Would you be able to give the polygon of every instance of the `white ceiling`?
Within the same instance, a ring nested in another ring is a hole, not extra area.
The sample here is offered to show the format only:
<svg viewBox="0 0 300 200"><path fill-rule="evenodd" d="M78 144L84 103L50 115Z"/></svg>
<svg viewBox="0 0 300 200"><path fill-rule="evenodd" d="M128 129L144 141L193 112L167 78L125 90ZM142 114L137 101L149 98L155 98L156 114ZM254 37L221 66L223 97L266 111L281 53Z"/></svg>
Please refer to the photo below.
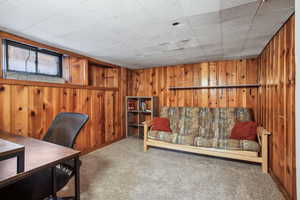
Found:
<svg viewBox="0 0 300 200"><path fill-rule="evenodd" d="M266 0L262 7L258 10L261 0L123 0L0 0L0 29L32 39L116 64L130 68L142 68L156 66L190 63L211 60L218 60L257 56L276 32L294 11L294 0ZM179 26L171 26L175 22L179 22Z"/></svg>

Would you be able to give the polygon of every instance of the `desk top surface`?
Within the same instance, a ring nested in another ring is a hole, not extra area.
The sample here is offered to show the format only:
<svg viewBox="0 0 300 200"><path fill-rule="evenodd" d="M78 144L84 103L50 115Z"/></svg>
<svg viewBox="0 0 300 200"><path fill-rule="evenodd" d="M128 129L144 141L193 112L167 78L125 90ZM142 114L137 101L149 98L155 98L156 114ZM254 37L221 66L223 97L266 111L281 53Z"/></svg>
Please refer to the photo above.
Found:
<svg viewBox="0 0 300 200"><path fill-rule="evenodd" d="M13 153L19 152L24 150L24 145L17 144L6 140L0 139L0 157L3 156Z"/></svg>
<svg viewBox="0 0 300 200"><path fill-rule="evenodd" d="M44 141L22 136L15 135L0 131L0 146L2 141L9 141L12 145L20 147L25 146L25 168L24 172L18 174L16 173L17 163L16 158L7 159L7 160L0 161L0 188L8 184L23 178L39 170L57 165L58 164L63 161L71 159L79 155L79 151L68 148L58 145L50 143Z"/></svg>

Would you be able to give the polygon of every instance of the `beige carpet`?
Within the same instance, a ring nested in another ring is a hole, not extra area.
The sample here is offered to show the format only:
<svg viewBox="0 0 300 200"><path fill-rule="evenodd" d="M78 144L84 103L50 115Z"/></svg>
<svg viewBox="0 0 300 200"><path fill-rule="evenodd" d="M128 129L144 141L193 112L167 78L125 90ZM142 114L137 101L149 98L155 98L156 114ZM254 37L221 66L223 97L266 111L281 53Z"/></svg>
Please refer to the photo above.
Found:
<svg viewBox="0 0 300 200"><path fill-rule="evenodd" d="M132 138L128 138L86 155L81 158L83 164L81 168L81 199L86 200L193 200L275 200L284 199L269 175L263 174L259 165L191 154L152 148L146 153L143 152L143 145L142 140ZM61 191L59 195L68 195L73 193L73 184L71 181L68 186Z"/></svg>

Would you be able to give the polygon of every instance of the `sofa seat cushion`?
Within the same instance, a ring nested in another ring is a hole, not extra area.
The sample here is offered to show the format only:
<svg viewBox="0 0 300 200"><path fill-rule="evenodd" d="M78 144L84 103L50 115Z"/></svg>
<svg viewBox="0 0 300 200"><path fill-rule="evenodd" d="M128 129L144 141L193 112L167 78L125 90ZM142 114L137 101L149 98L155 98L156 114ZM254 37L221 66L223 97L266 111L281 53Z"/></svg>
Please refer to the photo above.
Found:
<svg viewBox="0 0 300 200"><path fill-rule="evenodd" d="M259 152L260 150L260 146L257 142L249 140L243 140L227 139L223 139L207 138L199 136L194 138L194 146L201 147L214 148L232 150L239 150L250 151Z"/></svg>
<svg viewBox="0 0 300 200"><path fill-rule="evenodd" d="M175 134L173 133L162 131L150 130L148 133L148 138L151 139L158 140L171 143L176 143L176 139L177 135L175 132Z"/></svg>
<svg viewBox="0 0 300 200"><path fill-rule="evenodd" d="M148 132L148 138L151 139L157 140L170 143L176 144L189 145L193 145L194 141L195 135L181 135L176 133L172 133L163 131L158 131L152 130Z"/></svg>

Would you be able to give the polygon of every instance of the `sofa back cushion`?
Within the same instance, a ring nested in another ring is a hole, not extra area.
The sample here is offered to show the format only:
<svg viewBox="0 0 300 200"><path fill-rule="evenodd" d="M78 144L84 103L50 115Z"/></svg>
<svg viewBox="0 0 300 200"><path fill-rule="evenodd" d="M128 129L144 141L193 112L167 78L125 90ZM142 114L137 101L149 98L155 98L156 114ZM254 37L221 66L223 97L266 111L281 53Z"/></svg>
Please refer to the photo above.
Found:
<svg viewBox="0 0 300 200"><path fill-rule="evenodd" d="M176 133L180 135L196 135L198 134L199 126L199 116L198 116L200 108L196 107L162 107L161 111L160 116L161 117L169 118L170 122L170 127L173 133Z"/></svg>
<svg viewBox="0 0 300 200"><path fill-rule="evenodd" d="M253 121L253 114L251 109L245 108L211 108L189 107L162 107L160 114L161 117L169 118L170 122L170 127L173 133L176 133L180 135L194 135L199 136L213 142L213 146L220 146L225 145L224 140L229 138L232 129L236 121Z"/></svg>

